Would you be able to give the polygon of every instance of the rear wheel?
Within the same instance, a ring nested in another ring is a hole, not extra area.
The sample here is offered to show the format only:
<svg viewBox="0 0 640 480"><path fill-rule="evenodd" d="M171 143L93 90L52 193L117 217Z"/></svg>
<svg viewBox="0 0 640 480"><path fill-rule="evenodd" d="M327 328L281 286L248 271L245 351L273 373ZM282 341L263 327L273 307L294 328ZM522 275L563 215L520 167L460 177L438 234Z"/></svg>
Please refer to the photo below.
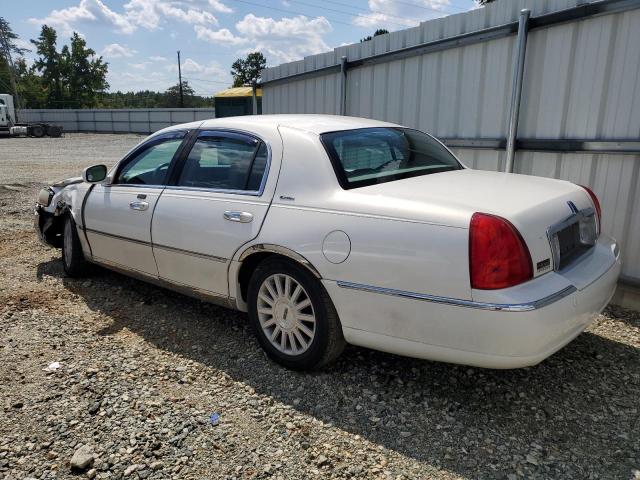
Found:
<svg viewBox="0 0 640 480"><path fill-rule="evenodd" d="M71 215L67 215L65 220L63 232L62 260L65 273L71 277L79 277L87 275L90 271L90 265L85 259L79 237L78 237L76 225Z"/></svg>
<svg viewBox="0 0 640 480"><path fill-rule="evenodd" d="M256 268L249 285L248 294L249 317L256 336L269 357L289 368L302 370L318 368L336 359L344 349L345 344L340 323L334 306L321 283L304 268L298 265L280 258L266 260Z"/></svg>
<svg viewBox="0 0 640 480"><path fill-rule="evenodd" d="M45 133L45 129L43 126L39 125L35 125L31 127L31 132L32 136L38 138L43 137Z"/></svg>
<svg viewBox="0 0 640 480"><path fill-rule="evenodd" d="M62 129L60 126L54 125L50 125L47 129L47 133L50 137L54 138L58 138L60 137L62 133Z"/></svg>

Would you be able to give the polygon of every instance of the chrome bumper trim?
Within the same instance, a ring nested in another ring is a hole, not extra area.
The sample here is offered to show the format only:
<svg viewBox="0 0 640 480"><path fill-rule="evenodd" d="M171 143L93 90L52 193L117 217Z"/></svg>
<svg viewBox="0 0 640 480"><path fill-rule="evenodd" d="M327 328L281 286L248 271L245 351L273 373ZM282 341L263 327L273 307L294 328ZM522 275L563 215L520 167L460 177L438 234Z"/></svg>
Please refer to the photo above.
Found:
<svg viewBox="0 0 640 480"><path fill-rule="evenodd" d="M530 302L515 304L506 304L479 302L469 300L438 296L372 286L342 281L337 281L337 285L342 288L357 290L417 300L462 307L496 311L517 312L524 312L539 309L557 301L573 293L577 290L575 286L569 286L561 290L543 298Z"/></svg>

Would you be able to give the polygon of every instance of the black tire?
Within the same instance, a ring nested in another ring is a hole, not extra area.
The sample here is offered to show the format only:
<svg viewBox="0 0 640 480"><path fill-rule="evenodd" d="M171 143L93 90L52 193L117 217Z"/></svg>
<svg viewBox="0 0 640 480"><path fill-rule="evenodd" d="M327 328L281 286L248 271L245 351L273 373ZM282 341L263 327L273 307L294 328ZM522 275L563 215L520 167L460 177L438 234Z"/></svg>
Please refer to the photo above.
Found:
<svg viewBox="0 0 640 480"><path fill-rule="evenodd" d="M67 275L71 277L83 277L90 273L90 264L85 260L75 222L69 213L65 219L63 228L62 255L62 261L64 270Z"/></svg>
<svg viewBox="0 0 640 480"><path fill-rule="evenodd" d="M33 137L40 138L44 136L45 134L45 129L43 126L39 125L35 125L31 127L31 134Z"/></svg>
<svg viewBox="0 0 640 480"><path fill-rule="evenodd" d="M60 126L54 125L49 125L47 129L47 133L50 137L54 138L58 138L60 137L62 133L62 129Z"/></svg>
<svg viewBox="0 0 640 480"><path fill-rule="evenodd" d="M304 267L280 257L275 257L267 259L258 265L251 278L248 289L248 312L251 325L260 344L270 358L288 368L296 370L309 370L319 368L337 359L344 349L345 345L342 329L336 310L329 296L321 283ZM315 319L315 334L308 347L303 353L296 355L286 354L276 348L267 337L260 323L258 312L258 295L263 282L275 274L283 274L292 277L304 290L311 303Z"/></svg>

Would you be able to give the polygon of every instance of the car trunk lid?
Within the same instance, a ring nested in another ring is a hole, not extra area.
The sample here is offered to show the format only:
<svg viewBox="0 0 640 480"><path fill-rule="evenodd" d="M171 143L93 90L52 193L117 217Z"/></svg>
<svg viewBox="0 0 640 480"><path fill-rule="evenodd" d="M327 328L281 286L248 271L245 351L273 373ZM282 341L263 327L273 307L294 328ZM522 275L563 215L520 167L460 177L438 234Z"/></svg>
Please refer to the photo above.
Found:
<svg viewBox="0 0 640 480"><path fill-rule="evenodd" d="M532 176L465 169L405 179L351 190L343 192L351 197L352 203L365 205L379 214L395 217L405 217L409 220L430 222L461 228L468 228L472 213L479 212L500 216L510 221L518 230L526 242L532 257L534 276L567 266L585 250L579 243L580 225L576 216L594 212L591 200L584 189L570 182Z"/></svg>

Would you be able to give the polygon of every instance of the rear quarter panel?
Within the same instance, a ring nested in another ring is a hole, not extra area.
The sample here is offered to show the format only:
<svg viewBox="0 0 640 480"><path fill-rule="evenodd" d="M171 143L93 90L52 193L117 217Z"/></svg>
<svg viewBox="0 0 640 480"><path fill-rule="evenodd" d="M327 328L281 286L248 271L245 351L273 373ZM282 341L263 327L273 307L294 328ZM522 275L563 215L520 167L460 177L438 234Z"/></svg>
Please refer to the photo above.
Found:
<svg viewBox="0 0 640 480"><path fill-rule="evenodd" d="M324 279L350 282L379 287L450 297L470 299L470 289L467 257L468 239L466 229L368 216L346 212L327 211L315 208L303 208L274 204L269 211L259 238L260 243L271 243L286 247L300 254L313 264ZM330 245L323 243L328 234L337 231L345 232L349 238L350 250L347 258L339 263L334 263L324 256Z"/></svg>
<svg viewBox="0 0 640 480"><path fill-rule="evenodd" d="M273 202L268 212L259 235L251 244L267 243L283 246L303 256L314 266L324 279L349 282L421 293L469 299L471 294L468 269L468 229L432 223L378 215L364 211L362 205L352 208L337 181L334 171L317 135L290 128L280 127L284 147L280 173ZM345 232L349 236L350 249L348 257L339 263L331 262L325 254L330 245L323 245L328 234L335 231Z"/></svg>

